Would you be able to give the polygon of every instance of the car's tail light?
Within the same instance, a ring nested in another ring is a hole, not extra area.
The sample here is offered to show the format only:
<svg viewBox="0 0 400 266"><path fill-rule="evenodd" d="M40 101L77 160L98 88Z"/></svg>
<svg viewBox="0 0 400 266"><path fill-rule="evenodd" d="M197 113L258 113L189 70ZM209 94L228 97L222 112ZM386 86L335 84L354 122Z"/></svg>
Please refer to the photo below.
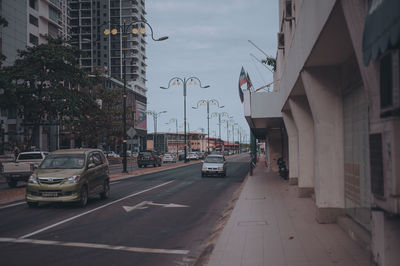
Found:
<svg viewBox="0 0 400 266"><path fill-rule="evenodd" d="M151 160L154 160L156 158L153 156L152 155Z"/></svg>

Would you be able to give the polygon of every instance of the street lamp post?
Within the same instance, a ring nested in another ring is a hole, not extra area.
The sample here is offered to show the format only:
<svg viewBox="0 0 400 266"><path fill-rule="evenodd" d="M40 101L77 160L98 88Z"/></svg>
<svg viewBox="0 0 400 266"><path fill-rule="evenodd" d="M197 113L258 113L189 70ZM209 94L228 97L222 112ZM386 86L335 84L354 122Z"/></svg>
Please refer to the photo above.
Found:
<svg viewBox="0 0 400 266"><path fill-rule="evenodd" d="M165 123L168 124L175 122L176 128L176 157L177 161L179 159L178 148L178 119L174 118L170 119L169 123Z"/></svg>
<svg viewBox="0 0 400 266"><path fill-rule="evenodd" d="M227 139L227 143L229 146L229 123L233 122L233 116L230 116L228 115L227 119L220 122L225 123L226 121L226 125L227 133L226 131Z"/></svg>
<svg viewBox="0 0 400 266"><path fill-rule="evenodd" d="M186 89L188 81L190 85L197 85L197 84L202 88L208 88L209 86L210 85L202 86L201 83L200 79L196 77L184 78L175 77L169 80L168 87L159 87L162 89L168 89L172 85L170 84L180 86L181 83L183 86L184 106L184 155L185 157L184 161L187 162L187 141L186 126L187 122L186 113L186 99L187 93Z"/></svg>
<svg viewBox="0 0 400 266"><path fill-rule="evenodd" d="M239 124L235 123L232 123L232 131L233 145L233 153L235 153L235 147L236 147L234 139L234 134L235 126Z"/></svg>
<svg viewBox="0 0 400 266"><path fill-rule="evenodd" d="M152 27L146 21L140 20L133 22L127 24L125 18L122 24L111 24L111 29L105 28L104 33L107 37L110 33L115 36L119 31L123 39L122 49L123 53L123 112L123 141L122 139L123 147L123 161L122 159L123 167L123 173L127 173L127 141L126 118L126 101L127 97L126 82L126 60L127 40L128 32L130 32L137 35L140 30L140 33L145 34L146 32L145 28L139 29L133 26L140 23L144 23L150 28L151 34L151 38L155 41L163 41L169 38L166 36L156 39L154 38L153 31Z"/></svg>
<svg viewBox="0 0 400 266"><path fill-rule="evenodd" d="M147 111L146 114L149 115L153 116L154 128L154 138L153 143L154 147L154 151L158 151L156 143L157 141L157 127L158 117L162 114L168 112L166 111L162 111L158 112L154 111Z"/></svg>
<svg viewBox="0 0 400 266"><path fill-rule="evenodd" d="M226 112L214 112L210 115L213 117L218 117L219 134L219 136L220 141L222 140L221 137L221 126L222 122L221 121L221 117L227 117L230 115Z"/></svg>
<svg viewBox="0 0 400 266"><path fill-rule="evenodd" d="M210 103L211 105L215 105L219 108L223 108L225 106L220 106L218 101L215 99L210 99L206 100L202 99L203 100L199 100L196 107L191 107L194 109L198 109L200 105L201 106L202 106L206 105L207 109L207 123L208 133L207 148L207 152L209 152L210 142L209 144L210 137L209 128L209 124L210 114L209 116Z"/></svg>

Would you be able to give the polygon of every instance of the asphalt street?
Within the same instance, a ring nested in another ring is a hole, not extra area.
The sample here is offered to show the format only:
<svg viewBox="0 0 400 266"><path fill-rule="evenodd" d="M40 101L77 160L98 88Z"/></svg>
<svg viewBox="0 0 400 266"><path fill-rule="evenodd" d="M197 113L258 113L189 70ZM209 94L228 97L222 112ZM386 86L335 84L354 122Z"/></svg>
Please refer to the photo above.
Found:
<svg viewBox="0 0 400 266"><path fill-rule="evenodd" d="M85 209L71 204L48 204L32 209L23 204L0 208L0 265L194 265L202 251L224 209L230 202L234 193L241 185L248 171L249 155L243 154L229 158L227 177L212 177L202 178L200 172L200 163L129 178L113 182L111 188L111 197L103 201L97 198L91 199Z"/></svg>

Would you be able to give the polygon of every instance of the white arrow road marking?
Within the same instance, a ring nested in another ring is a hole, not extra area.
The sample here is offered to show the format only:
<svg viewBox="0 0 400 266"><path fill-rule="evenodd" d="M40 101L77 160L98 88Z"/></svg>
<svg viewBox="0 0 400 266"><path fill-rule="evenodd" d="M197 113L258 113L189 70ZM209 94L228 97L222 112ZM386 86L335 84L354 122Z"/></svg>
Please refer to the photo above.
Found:
<svg viewBox="0 0 400 266"><path fill-rule="evenodd" d="M149 207L145 205L159 206L167 208L178 208L189 207L191 206L176 204L171 203L167 204L164 204L156 203L149 201L144 201L134 206L123 206L123 209L127 212L134 211L132 210L138 209L140 209L139 210L148 208Z"/></svg>
<svg viewBox="0 0 400 266"><path fill-rule="evenodd" d="M66 219L51 225L38 230L20 237L20 239L27 238L40 233L47 230L55 227L73 220L96 211L104 208L124 200L144 193L169 184L175 181L173 180L166 182L135 193L129 195L119 199L100 206L98 207L82 213Z"/></svg>
<svg viewBox="0 0 400 266"><path fill-rule="evenodd" d="M129 212L136 209L144 209L149 208L144 205L148 204L148 201L144 201L134 206L123 206L124 210L127 212Z"/></svg>
<svg viewBox="0 0 400 266"><path fill-rule="evenodd" d="M42 245L60 246L73 247L91 248L100 249L113 250L133 252L142 253L149 253L168 254L187 255L189 252L189 250L162 249L156 249L135 247L123 246L115 246L111 245L90 243L70 242L43 240L14 238L6 238L0 237L0 242L11 243L20 243Z"/></svg>

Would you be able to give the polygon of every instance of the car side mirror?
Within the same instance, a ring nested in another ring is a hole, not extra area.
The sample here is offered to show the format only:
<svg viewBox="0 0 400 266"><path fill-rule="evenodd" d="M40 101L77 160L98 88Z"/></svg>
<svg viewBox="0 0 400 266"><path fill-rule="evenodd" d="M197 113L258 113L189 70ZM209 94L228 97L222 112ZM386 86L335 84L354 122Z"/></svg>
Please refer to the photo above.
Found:
<svg viewBox="0 0 400 266"><path fill-rule="evenodd" d="M94 168L96 165L94 163L90 163L88 166L88 169Z"/></svg>

